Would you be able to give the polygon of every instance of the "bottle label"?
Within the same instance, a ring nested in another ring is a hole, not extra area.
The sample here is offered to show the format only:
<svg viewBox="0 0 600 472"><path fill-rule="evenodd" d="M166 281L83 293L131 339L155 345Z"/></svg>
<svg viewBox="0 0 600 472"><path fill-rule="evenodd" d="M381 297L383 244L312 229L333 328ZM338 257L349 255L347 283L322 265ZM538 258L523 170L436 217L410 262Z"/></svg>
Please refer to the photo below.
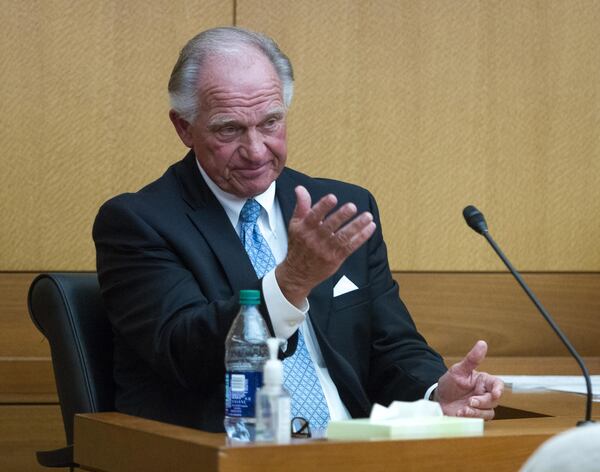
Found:
<svg viewBox="0 0 600 472"><path fill-rule="evenodd" d="M254 372L226 372L225 379L225 415L232 417L255 417L256 393L257 389L262 386L262 372Z"/></svg>

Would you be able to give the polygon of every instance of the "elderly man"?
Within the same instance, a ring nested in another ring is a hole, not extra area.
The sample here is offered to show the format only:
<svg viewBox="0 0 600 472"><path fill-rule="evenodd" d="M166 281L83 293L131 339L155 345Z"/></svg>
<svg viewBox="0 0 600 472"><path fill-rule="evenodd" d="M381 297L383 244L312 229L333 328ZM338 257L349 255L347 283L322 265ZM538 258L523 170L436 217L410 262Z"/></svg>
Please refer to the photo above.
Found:
<svg viewBox="0 0 600 472"><path fill-rule="evenodd" d="M101 207L94 226L99 282L114 331L115 353L116 409L132 414L212 431L223 431L224 399L224 340L238 309L236 296L240 289L261 289L263 296L262 313L272 333L287 341L285 365L286 386L292 395L292 414L306 417L317 428L325 427L329 420L367 416L374 402L388 404L394 400L437 399L446 414L491 419L503 388L501 380L475 370L486 354L487 346L480 340L462 361L447 371L440 356L419 335L391 276L376 203L366 189L332 180L312 178L287 168L286 115L293 93L293 76L290 62L270 38L239 28L219 28L200 33L184 47L170 78L171 120L182 142L191 150L184 159L170 167L162 177L136 193L116 196Z"/></svg>

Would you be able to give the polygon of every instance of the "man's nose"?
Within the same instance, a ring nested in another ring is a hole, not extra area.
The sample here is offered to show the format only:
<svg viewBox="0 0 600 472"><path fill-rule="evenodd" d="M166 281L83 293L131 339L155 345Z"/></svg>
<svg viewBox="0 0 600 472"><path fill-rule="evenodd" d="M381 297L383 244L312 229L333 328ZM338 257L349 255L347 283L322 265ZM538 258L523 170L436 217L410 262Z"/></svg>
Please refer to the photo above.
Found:
<svg viewBox="0 0 600 472"><path fill-rule="evenodd" d="M243 155L242 157L250 159L256 159L261 158L265 155L266 146L264 140L264 136L255 128L249 128L245 134L243 142L241 148L243 151Z"/></svg>

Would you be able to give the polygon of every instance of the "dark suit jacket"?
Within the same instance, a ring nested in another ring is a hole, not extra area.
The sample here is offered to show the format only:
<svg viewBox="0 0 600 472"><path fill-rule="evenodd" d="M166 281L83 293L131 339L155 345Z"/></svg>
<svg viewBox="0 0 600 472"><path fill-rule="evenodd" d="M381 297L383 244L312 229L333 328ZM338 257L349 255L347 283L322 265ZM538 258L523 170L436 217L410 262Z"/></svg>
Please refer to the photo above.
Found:
<svg viewBox="0 0 600 472"><path fill-rule="evenodd" d="M224 393L224 340L238 309L237 298L240 289L260 289L261 285L241 244L223 209L204 182L197 168L194 153L189 153L186 158L170 167L163 176L138 192L117 196L102 205L94 225L93 234L97 250L97 267L102 293L115 334L114 375L117 386L116 405L118 410L135 415L212 431L223 431ZM286 168L277 181L277 196L287 225L295 205L294 187L300 184L306 187L314 202L329 192L336 194L340 203L354 202L359 210L373 213L378 228L370 240L348 258L337 273L314 289L309 297L311 318L326 365L345 405L354 418L368 415L373 402L387 405L393 400L416 400L446 371L443 362L418 333L408 312L399 297L397 285L391 277L376 202L367 191L356 186L326 179L315 179ZM333 287L344 274L360 288L333 299ZM288 352L294 350L297 334L290 339ZM271 329L270 320L263 303L263 315Z"/></svg>

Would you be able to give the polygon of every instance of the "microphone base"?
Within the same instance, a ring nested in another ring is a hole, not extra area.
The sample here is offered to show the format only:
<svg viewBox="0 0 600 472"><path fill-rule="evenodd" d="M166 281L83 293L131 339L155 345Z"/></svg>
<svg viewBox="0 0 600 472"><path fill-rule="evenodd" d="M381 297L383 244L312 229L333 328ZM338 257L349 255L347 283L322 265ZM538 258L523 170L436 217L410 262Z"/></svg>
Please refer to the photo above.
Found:
<svg viewBox="0 0 600 472"><path fill-rule="evenodd" d="M581 420L576 423L576 425L577 427L591 425L596 423L596 421L594 420Z"/></svg>

